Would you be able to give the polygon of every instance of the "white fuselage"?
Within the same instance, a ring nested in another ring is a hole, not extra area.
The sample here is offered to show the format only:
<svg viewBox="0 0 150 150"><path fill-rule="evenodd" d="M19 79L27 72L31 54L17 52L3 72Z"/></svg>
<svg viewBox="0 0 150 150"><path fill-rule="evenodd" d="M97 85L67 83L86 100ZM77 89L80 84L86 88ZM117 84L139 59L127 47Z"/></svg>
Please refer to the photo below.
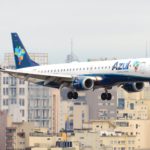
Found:
<svg viewBox="0 0 150 150"><path fill-rule="evenodd" d="M84 62L75 62L63 64L42 65L40 66L31 67L20 69L17 70L20 72L36 73L47 74L61 74L77 75L97 75L112 74L129 75L145 77L150 77L150 59L148 58L143 58L139 59L130 59L114 60L102 61Z"/></svg>

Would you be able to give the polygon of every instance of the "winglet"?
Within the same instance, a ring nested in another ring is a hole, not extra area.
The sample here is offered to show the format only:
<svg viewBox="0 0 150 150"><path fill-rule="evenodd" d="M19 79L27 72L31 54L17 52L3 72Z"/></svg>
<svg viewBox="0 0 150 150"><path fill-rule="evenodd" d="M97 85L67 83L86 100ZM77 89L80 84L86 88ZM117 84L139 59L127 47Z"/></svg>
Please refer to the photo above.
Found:
<svg viewBox="0 0 150 150"><path fill-rule="evenodd" d="M32 60L28 54L24 46L19 37L17 33L11 33L12 43L13 45L14 55L16 67L16 69L24 68L27 67L38 66L39 64Z"/></svg>

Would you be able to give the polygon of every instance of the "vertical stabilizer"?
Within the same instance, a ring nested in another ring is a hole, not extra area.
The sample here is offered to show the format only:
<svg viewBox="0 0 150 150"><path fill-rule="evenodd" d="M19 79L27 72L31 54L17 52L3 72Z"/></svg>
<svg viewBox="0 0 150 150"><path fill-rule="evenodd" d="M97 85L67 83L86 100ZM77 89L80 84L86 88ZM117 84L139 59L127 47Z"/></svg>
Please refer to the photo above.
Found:
<svg viewBox="0 0 150 150"><path fill-rule="evenodd" d="M14 52L14 56L16 67L16 69L24 68L27 67L38 66L39 64L32 60L28 54L18 35L17 33L11 33L13 48Z"/></svg>

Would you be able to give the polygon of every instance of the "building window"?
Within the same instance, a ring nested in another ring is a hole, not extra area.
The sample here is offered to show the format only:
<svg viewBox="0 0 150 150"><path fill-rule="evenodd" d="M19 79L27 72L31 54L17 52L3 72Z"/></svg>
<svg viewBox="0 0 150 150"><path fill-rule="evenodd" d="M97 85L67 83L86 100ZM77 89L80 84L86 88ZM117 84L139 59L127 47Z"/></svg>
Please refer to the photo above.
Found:
<svg viewBox="0 0 150 150"><path fill-rule="evenodd" d="M24 95L25 93L25 89L24 88L20 88L19 91L19 95Z"/></svg>
<svg viewBox="0 0 150 150"><path fill-rule="evenodd" d="M118 101L118 109L124 109L125 107L125 99L121 98L119 98Z"/></svg>
<svg viewBox="0 0 150 150"><path fill-rule="evenodd" d="M19 99L19 102L20 106L24 106L25 104L25 103L24 99Z"/></svg>
<svg viewBox="0 0 150 150"><path fill-rule="evenodd" d="M16 96L16 88L10 88L10 92L11 96Z"/></svg>
<svg viewBox="0 0 150 150"><path fill-rule="evenodd" d="M24 110L20 110L20 111L22 115L23 118L25 115L25 111Z"/></svg>
<svg viewBox="0 0 150 150"><path fill-rule="evenodd" d="M7 88L3 88L3 95L8 95L9 93L9 89Z"/></svg>
<svg viewBox="0 0 150 150"><path fill-rule="evenodd" d="M14 98L11 99L11 104L16 104L16 99Z"/></svg>
<svg viewBox="0 0 150 150"><path fill-rule="evenodd" d="M25 81L20 79L19 82L19 84L24 84L25 82Z"/></svg>
<svg viewBox="0 0 150 150"><path fill-rule="evenodd" d="M130 109L133 110L134 110L134 103L130 103Z"/></svg>

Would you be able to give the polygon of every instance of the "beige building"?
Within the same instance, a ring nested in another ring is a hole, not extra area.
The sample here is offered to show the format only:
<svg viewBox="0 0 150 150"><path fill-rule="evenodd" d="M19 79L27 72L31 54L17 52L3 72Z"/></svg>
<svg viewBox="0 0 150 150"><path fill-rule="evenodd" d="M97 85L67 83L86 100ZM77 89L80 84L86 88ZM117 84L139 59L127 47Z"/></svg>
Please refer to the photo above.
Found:
<svg viewBox="0 0 150 150"><path fill-rule="evenodd" d="M54 133L59 133L61 129L62 130L67 129L65 130L70 130L70 131L74 129L82 129L82 126L83 122L87 122L89 120L89 116L88 107L87 103L86 103L82 101L80 103L80 101L66 100L62 100L60 96L60 91L57 89L51 89L51 98L52 114L51 112L52 120L52 125L51 132Z"/></svg>
<svg viewBox="0 0 150 150"><path fill-rule="evenodd" d="M119 88L117 93L118 101L117 107L118 109L118 114L128 113L128 116L126 116L126 119L138 119L145 120L150 119L148 114L149 112L150 107L149 109L150 104L149 106L150 96L149 92L150 88L149 85L147 86L140 92L129 93L124 90L121 88Z"/></svg>
<svg viewBox="0 0 150 150"><path fill-rule="evenodd" d="M61 102L60 93L58 89L55 89L51 90L51 108L52 106L51 115L51 132L54 133L59 133L60 129L61 131L60 122L60 115L61 117L60 110L60 104Z"/></svg>
<svg viewBox="0 0 150 150"><path fill-rule="evenodd" d="M128 135L123 132L119 131L114 131L117 130L115 125L109 121L92 121L88 123L84 123L84 127L83 130L77 130L75 131L75 135L69 138L72 138L72 141L79 141L80 143L80 148L84 150L135 150L135 144L136 136L132 135Z"/></svg>
<svg viewBox="0 0 150 150"><path fill-rule="evenodd" d="M6 111L2 111L1 113L0 111L0 150L10 150L15 149L22 150L26 148L29 144L28 140L29 138L29 134L34 131L34 127L35 128L33 124L27 122L23 122L17 123L19 122L13 122L13 116L9 116L7 112Z"/></svg>
<svg viewBox="0 0 150 150"><path fill-rule="evenodd" d="M83 102L67 101L61 101L61 129L65 129L69 131L73 131L73 129L82 129L83 127L83 123L88 121L89 119L88 107L87 103Z"/></svg>
<svg viewBox="0 0 150 150"><path fill-rule="evenodd" d="M150 141L149 143L150 135L149 129L150 123L150 89L149 85L145 84L145 87L143 91L135 93L128 93L122 89L119 89L118 92L118 109L117 116L118 120L116 122L116 129L114 130L120 130L118 131L126 132L127 135L131 135L136 136L135 145L136 149L150 149Z"/></svg>
<svg viewBox="0 0 150 150"><path fill-rule="evenodd" d="M79 142L64 141L64 138L60 135L49 135L45 133L46 134L42 133L34 133L30 135L29 140L29 147L34 147L31 149L35 150L39 150L41 149L50 150L48 149L53 150L79 150Z"/></svg>
<svg viewBox="0 0 150 150"><path fill-rule="evenodd" d="M116 121L116 127L115 131L120 131L126 133L126 135L134 136L136 137L135 140L135 148L140 150L141 149L150 149L150 141L149 143L150 135L150 129L149 131L150 124L150 120L143 120L145 121L141 120L120 120Z"/></svg>

